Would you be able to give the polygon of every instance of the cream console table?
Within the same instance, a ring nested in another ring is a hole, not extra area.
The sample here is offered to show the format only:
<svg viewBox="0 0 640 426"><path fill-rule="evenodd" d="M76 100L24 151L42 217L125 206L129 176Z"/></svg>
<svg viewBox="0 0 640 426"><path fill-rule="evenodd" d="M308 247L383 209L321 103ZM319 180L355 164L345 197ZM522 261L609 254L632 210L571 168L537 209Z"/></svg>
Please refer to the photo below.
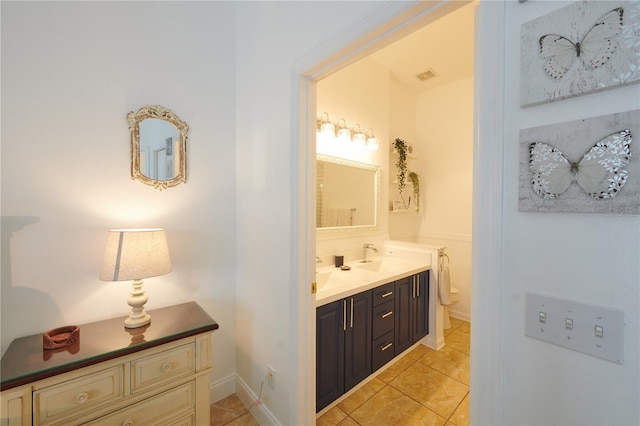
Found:
<svg viewBox="0 0 640 426"><path fill-rule="evenodd" d="M74 425L78 424L132 426L144 424L163 425L210 425L209 376L211 369L211 334L219 326L196 302L191 302L150 311L152 318L148 326L136 329L126 329L123 324L124 317L80 325L80 342L62 349L43 350L42 334L15 339L2 358L0 369L0 413L1 425Z"/></svg>

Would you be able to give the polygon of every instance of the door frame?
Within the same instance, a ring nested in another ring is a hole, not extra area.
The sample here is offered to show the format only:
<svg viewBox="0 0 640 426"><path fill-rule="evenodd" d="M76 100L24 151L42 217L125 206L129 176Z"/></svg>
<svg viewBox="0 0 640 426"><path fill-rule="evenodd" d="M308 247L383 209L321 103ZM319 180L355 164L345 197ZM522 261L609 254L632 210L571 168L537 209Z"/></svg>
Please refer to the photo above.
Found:
<svg viewBox="0 0 640 426"><path fill-rule="evenodd" d="M316 113L316 82L343 67L442 17L464 4L458 1L428 1L387 2L375 13L343 33L337 35L300 58L293 66L292 81L292 144L291 173L298 180L292 185L292 208L294 257L293 262L294 292L297 305L292 307L292 332L291 359L296 361L296 370L291 375L291 420L298 424L315 424L315 295L311 293L311 283L315 281L315 145ZM502 249L504 110L504 53L505 1L479 1L476 10L474 85L474 145L471 320L473 327L471 338L470 417L473 424L500 424L501 354L500 332L502 272Z"/></svg>

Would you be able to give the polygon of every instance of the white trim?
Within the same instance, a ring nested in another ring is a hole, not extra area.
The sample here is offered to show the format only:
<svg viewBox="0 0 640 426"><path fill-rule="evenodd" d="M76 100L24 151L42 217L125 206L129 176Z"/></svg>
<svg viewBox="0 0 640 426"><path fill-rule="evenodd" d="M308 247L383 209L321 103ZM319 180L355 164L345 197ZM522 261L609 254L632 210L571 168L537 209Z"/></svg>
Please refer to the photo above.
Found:
<svg viewBox="0 0 640 426"><path fill-rule="evenodd" d="M236 375L234 374L224 378L216 381L210 384L210 403L214 403L223 399L235 393L236 391Z"/></svg>
<svg viewBox="0 0 640 426"><path fill-rule="evenodd" d="M460 242L471 243L472 241L472 234L462 233L456 233L444 232L440 233L436 232L430 232L432 233L422 234L417 237L420 242L427 239L444 240Z"/></svg>
<svg viewBox="0 0 640 426"><path fill-rule="evenodd" d="M472 424L502 424L500 417L501 371L501 302L500 291L502 283L502 227L503 205L502 187L503 183L504 107L504 56L505 2L481 1L476 10L475 85L474 154L472 260L472 280L471 321L473 328L471 335L470 417Z"/></svg>
<svg viewBox="0 0 640 426"><path fill-rule="evenodd" d="M265 404L261 404L253 406L258 397L240 377L236 375L236 394L238 397L249 410L251 415L257 420L260 425L282 425Z"/></svg>

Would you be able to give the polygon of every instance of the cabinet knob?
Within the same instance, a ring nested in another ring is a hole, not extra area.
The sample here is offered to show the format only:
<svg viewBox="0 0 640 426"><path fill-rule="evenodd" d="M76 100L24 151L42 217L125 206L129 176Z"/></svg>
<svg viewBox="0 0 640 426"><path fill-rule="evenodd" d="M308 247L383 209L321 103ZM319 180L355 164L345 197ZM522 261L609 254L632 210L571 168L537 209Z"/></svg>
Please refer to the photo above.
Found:
<svg viewBox="0 0 640 426"><path fill-rule="evenodd" d="M132 426L134 425L134 421L130 419L126 419L122 421L121 426Z"/></svg>
<svg viewBox="0 0 640 426"><path fill-rule="evenodd" d="M89 399L89 395L85 392L81 392L83 393L79 393L75 398L75 402L79 404L83 404L84 403Z"/></svg>
<svg viewBox="0 0 640 426"><path fill-rule="evenodd" d="M161 370L165 373L169 372L171 369L171 365L169 364L164 364L161 366Z"/></svg>
<svg viewBox="0 0 640 426"><path fill-rule="evenodd" d="M388 317L393 314L393 311L389 311L381 315L381 318L385 318Z"/></svg>
<svg viewBox="0 0 640 426"><path fill-rule="evenodd" d="M390 292L385 293L380 296L381 298L385 298L389 296L393 295L393 291L388 291Z"/></svg>

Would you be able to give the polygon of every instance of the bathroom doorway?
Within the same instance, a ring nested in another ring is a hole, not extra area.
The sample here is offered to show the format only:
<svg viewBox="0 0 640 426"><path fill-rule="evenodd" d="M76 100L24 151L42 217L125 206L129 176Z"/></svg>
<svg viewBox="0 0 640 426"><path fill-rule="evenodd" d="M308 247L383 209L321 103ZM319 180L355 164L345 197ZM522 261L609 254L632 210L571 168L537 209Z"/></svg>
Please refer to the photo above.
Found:
<svg viewBox="0 0 640 426"><path fill-rule="evenodd" d="M302 183L300 190L301 216L301 232L300 247L306 255L306 264L300 274L309 280L313 280L315 272L315 202L310 195L315 195L313 188L315 181L315 138L316 118L324 111L316 111L316 83L332 73L433 22L464 5L457 2L440 2L438 8L433 8L433 3L421 2L411 10L395 11L386 20L380 21L355 42L346 35L353 45L328 59L320 50L300 64L300 125L301 139L306 142L300 149ZM474 173L473 185L475 194L477 188L482 187L483 199L474 199L473 211L474 221L473 252L481 254L473 259L473 280L476 290L485 282L487 291L481 297L474 297L473 306L483 302L490 311L497 303L495 297L499 283L496 279L498 267L496 254L501 251L499 235L489 233L499 228L500 216L495 214L495 208L503 203L500 194L502 174L501 96L496 100L493 96L502 92L502 76L499 72L483 80L483 90L476 88L475 93L481 92L474 102L474 165L485 159ZM472 307L471 317L474 323L474 332L490 330L482 339L492 348L486 349L474 347L471 391L474 396L471 411L478 418L490 418L496 407L499 381L495 377L485 380L485 376L496 370L491 368L500 359L495 349L499 347L497 315L483 315ZM312 345L301 353L300 369L307 371L306 392L299 400L308 420L315 418L314 402L315 386L315 359ZM485 26L483 40L502 43L500 28L504 26L502 5L483 5L477 9L484 9L485 22L492 25ZM315 342L315 298L303 295L308 315L304 319L306 334L300 341ZM488 50L484 56L476 61L475 68L487 71L503 61L502 52L494 49L493 54ZM489 135L494 139L481 156L479 148L484 140L489 141ZM483 392L473 393L475 379L483 385ZM482 254L477 249L479 244L484 245ZM481 262L485 262L481 271L478 266ZM478 108L486 104L486 109ZM393 28L388 29L391 21ZM478 123L484 123L481 129ZM484 22L481 17L477 22Z"/></svg>

